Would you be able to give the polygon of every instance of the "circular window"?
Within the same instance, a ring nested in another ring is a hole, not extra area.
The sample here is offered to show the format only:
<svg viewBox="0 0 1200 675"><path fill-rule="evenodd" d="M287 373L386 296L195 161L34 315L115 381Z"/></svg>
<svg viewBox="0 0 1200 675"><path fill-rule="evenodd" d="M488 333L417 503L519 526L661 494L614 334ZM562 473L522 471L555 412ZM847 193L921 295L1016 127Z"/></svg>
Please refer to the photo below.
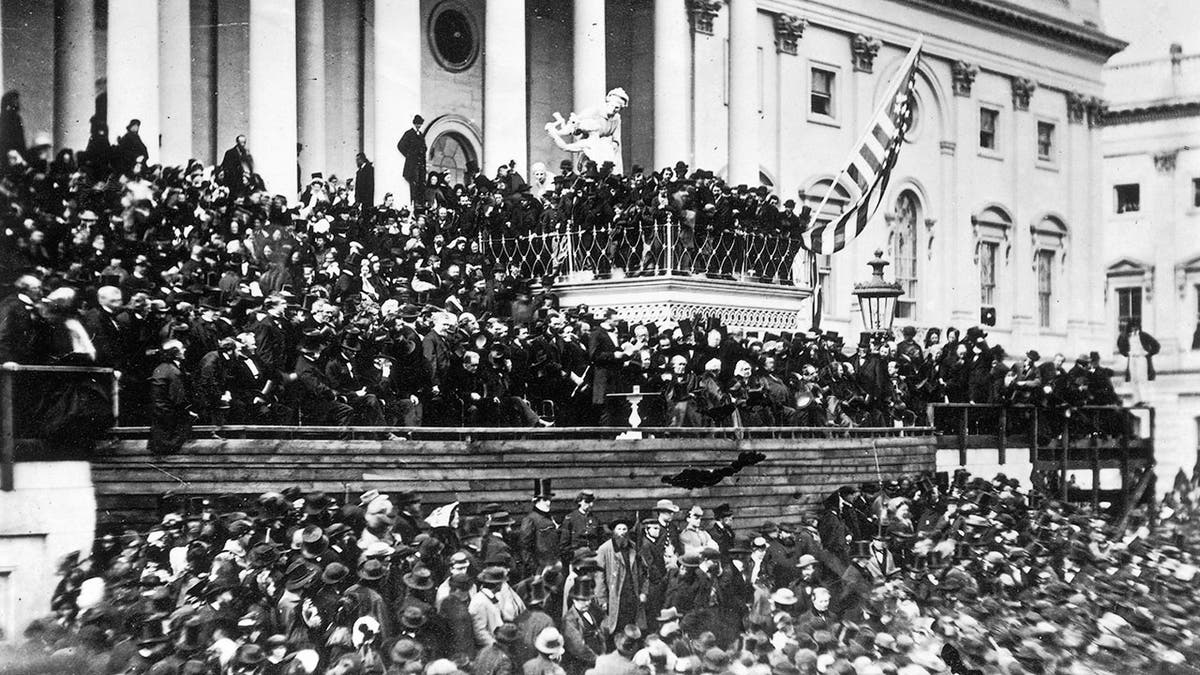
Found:
<svg viewBox="0 0 1200 675"><path fill-rule="evenodd" d="M914 91L911 95L909 101L909 109L910 121L908 129L905 134L905 140L910 142L914 141L919 137L921 126L921 119L922 109L920 96Z"/></svg>
<svg viewBox="0 0 1200 675"><path fill-rule="evenodd" d="M476 29L469 14L452 4L445 4L440 6L432 13L428 32L433 52L439 63L448 70L457 72L469 68L475 61L478 55L479 48Z"/></svg>
<svg viewBox="0 0 1200 675"><path fill-rule="evenodd" d="M430 148L427 166L430 171L444 171L447 175L449 185L464 183L467 163L475 159L475 154L470 144L459 134L452 132L447 132L438 136L433 142Z"/></svg>

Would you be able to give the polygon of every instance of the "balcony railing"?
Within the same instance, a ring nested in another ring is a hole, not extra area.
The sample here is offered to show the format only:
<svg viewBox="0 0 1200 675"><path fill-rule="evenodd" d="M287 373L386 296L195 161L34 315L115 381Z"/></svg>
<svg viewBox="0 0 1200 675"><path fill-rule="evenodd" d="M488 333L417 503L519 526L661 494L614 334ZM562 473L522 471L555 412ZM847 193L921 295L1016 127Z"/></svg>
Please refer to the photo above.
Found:
<svg viewBox="0 0 1200 675"><path fill-rule="evenodd" d="M539 279L547 277L570 281L584 281L677 275L766 284L807 286L809 259L804 254L794 269L793 262L802 250L799 239L740 230L698 232L675 223L639 226L612 225L514 237L484 237L482 242L484 257L498 265L517 268L522 277Z"/></svg>

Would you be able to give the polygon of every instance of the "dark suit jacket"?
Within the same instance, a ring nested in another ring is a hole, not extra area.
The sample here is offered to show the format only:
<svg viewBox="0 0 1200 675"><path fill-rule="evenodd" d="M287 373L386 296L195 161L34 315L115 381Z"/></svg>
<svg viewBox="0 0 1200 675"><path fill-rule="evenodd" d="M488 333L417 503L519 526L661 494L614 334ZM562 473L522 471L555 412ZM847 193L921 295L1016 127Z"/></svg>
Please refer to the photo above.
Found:
<svg viewBox="0 0 1200 675"><path fill-rule="evenodd" d="M8 362L29 363L35 355L39 331L35 328L39 322L35 315L35 311L32 305L27 305L14 293L0 301L0 363Z"/></svg>
<svg viewBox="0 0 1200 675"><path fill-rule="evenodd" d="M465 601L451 595L442 602L439 613L449 627L446 641L448 650L452 658L462 656L473 657L476 652L472 619Z"/></svg>
<svg viewBox="0 0 1200 675"><path fill-rule="evenodd" d="M592 369L592 404L605 404L607 394L617 391L618 385L618 375L622 362L626 359L615 357L618 348L609 334L600 326L596 326L588 335L588 354Z"/></svg>
<svg viewBox="0 0 1200 675"><path fill-rule="evenodd" d="M426 171L426 163L427 147L424 132L419 132L410 127L403 135L397 145L397 149L406 158L402 174L405 180L411 183L423 183Z"/></svg>
<svg viewBox="0 0 1200 675"><path fill-rule="evenodd" d="M430 331L422 340L422 349L429 380L430 386L441 386L450 369L451 363L451 351L446 339L434 331Z"/></svg>
<svg viewBox="0 0 1200 675"><path fill-rule="evenodd" d="M272 375L285 372L288 366L287 351L287 336L280 320L267 315L253 325L253 329L258 349L258 356L265 366L272 371Z"/></svg>
<svg viewBox="0 0 1200 675"><path fill-rule="evenodd" d="M226 186L240 186L243 178L243 162L244 154L236 145L227 150L222 159L217 174L220 184Z"/></svg>
<svg viewBox="0 0 1200 675"><path fill-rule="evenodd" d="M375 186L374 169L373 164L366 162L356 170L355 185L355 203L360 204L368 208L373 207L373 198Z"/></svg>

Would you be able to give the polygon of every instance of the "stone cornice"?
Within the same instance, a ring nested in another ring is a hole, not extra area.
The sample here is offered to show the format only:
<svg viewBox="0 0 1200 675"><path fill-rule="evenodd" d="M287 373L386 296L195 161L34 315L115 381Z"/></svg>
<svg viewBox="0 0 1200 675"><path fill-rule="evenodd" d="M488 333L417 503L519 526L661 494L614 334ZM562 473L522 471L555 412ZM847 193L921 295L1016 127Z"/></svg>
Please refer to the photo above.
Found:
<svg viewBox="0 0 1200 675"><path fill-rule="evenodd" d="M1105 116L1105 125L1109 126L1165 120L1200 117L1200 100L1141 105L1136 107L1109 109Z"/></svg>
<svg viewBox="0 0 1200 675"><path fill-rule="evenodd" d="M945 8L952 12L959 13L982 19L1011 28L1022 29L1062 41L1108 57L1124 49L1129 43L1090 27L1071 23L1054 17L1011 4L1005 0L905 0L910 4Z"/></svg>

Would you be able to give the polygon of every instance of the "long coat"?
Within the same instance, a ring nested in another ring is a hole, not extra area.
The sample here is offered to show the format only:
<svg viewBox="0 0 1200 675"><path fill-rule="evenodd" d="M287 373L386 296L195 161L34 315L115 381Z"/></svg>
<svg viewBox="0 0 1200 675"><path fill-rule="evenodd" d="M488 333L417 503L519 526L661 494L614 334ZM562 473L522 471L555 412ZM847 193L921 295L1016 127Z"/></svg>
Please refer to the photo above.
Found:
<svg viewBox="0 0 1200 675"><path fill-rule="evenodd" d="M427 144L424 132L420 132L413 128L409 128L402 136L397 145L397 149L405 157L405 162L402 175L405 180L411 183L423 183L426 171Z"/></svg>
<svg viewBox="0 0 1200 675"><path fill-rule="evenodd" d="M636 622L639 627L645 628L646 624L644 605L637 599L640 594L645 592L647 572L643 567L635 547L631 544L626 552L618 554L611 538L602 544L597 551L597 563L603 572L597 595L606 600L607 614L601 626L609 634L613 633L619 628L616 624L622 611L622 597L626 592L626 587L631 585L632 592L625 597L633 596L637 605Z"/></svg>
<svg viewBox="0 0 1200 675"><path fill-rule="evenodd" d="M187 383L184 375L175 362L169 361L158 365L150 378L152 410L153 415L148 445L151 451L157 453L167 453L178 452L191 435L191 426L190 408Z"/></svg>
<svg viewBox="0 0 1200 675"><path fill-rule="evenodd" d="M606 394L617 391L618 385L618 374L622 359L617 358L615 354L618 350L618 346L614 342L608 332L598 325L588 335L588 355L593 369L592 382L592 404L599 405L606 403Z"/></svg>

